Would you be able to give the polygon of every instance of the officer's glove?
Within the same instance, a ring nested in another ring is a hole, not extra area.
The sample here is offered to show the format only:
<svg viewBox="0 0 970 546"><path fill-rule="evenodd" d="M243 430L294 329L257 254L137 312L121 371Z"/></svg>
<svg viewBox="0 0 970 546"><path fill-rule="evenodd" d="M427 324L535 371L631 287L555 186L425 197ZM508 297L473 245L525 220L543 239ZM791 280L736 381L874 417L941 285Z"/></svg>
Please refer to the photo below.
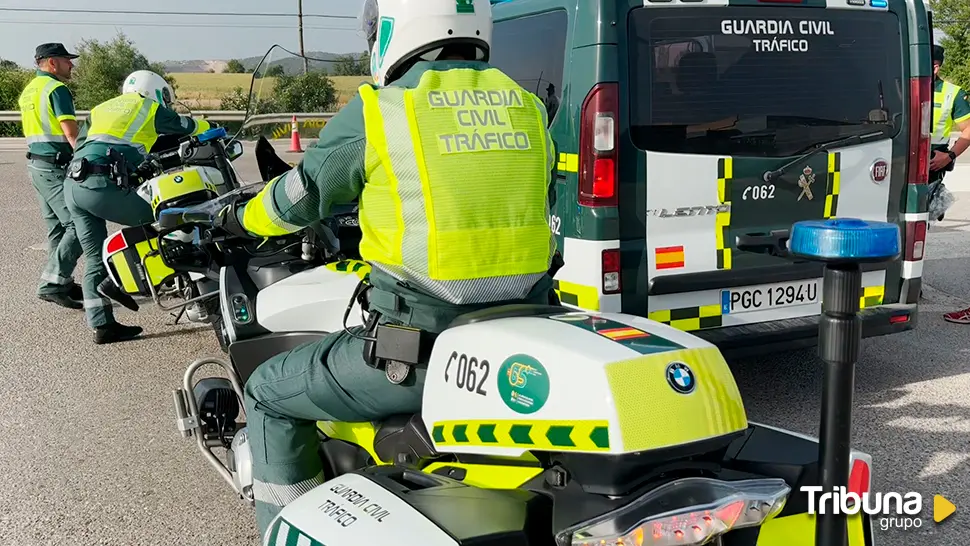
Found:
<svg viewBox="0 0 970 546"><path fill-rule="evenodd" d="M241 202L237 203L233 203L223 208L218 215L213 227L218 228L234 236L242 238L257 239L261 238L253 235L247 232L238 218L237 207L244 207L247 202Z"/></svg>

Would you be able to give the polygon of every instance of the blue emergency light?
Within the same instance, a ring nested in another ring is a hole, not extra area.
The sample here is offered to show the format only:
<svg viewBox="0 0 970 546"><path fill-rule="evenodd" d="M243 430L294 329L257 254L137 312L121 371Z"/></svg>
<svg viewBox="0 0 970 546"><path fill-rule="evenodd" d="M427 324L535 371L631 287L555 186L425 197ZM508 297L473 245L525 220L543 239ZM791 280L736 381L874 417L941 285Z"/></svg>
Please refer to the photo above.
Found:
<svg viewBox="0 0 970 546"><path fill-rule="evenodd" d="M888 5L888 0L870 0L870 6L878 8L886 8Z"/></svg>
<svg viewBox="0 0 970 546"><path fill-rule="evenodd" d="M225 128L220 127L207 130L198 136L199 142L208 142L208 141L220 138L225 138L228 134Z"/></svg>
<svg viewBox="0 0 970 546"><path fill-rule="evenodd" d="M881 262L895 259L900 253L900 231L898 225L892 223L846 218L839 218L822 221L804 221L795 223L790 231L789 249L793 255L820 261L876 261Z"/></svg>

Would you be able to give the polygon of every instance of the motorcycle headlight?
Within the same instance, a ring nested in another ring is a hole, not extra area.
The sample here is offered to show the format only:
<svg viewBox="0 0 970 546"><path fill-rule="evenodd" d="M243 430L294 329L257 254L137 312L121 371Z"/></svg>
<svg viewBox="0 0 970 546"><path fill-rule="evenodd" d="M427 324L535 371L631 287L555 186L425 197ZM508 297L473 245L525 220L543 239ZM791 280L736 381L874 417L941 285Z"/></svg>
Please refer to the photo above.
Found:
<svg viewBox="0 0 970 546"><path fill-rule="evenodd" d="M564 531L557 536L557 543L564 546L688 546L705 544L715 537L731 530L760 525L780 512L784 507L791 489L783 479L756 479L730 482L706 478L687 478L671 482L651 491L628 505Z"/></svg>

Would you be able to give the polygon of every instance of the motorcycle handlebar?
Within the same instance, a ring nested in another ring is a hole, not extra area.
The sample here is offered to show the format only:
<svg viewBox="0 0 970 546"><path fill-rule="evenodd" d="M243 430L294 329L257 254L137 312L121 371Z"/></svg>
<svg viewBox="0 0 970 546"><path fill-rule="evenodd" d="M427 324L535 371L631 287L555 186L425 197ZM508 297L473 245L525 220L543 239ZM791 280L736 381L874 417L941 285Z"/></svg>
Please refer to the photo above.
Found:
<svg viewBox="0 0 970 546"><path fill-rule="evenodd" d="M208 227L212 227L217 217L206 211L196 210L184 208L172 208L163 210L159 215L158 222L159 226L163 229L174 229L189 224L202 224Z"/></svg>

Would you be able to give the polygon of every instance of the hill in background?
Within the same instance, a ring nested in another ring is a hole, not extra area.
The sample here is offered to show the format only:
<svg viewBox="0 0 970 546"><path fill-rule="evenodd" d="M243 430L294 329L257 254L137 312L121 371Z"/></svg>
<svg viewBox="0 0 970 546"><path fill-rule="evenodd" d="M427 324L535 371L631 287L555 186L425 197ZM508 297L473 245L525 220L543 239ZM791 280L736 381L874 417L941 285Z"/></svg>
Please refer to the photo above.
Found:
<svg viewBox="0 0 970 546"><path fill-rule="evenodd" d="M216 73L221 73L226 67L228 60L187 60L183 61L166 61L162 63L168 73L207 73L211 68ZM311 71L324 69L329 73L333 73L336 58L346 54L338 54L326 52L307 52L306 56L310 59L308 64ZM287 75L296 75L303 72L303 62L301 58L289 56L285 51L276 51L272 60L271 66L281 65ZM239 59L245 68L250 71L254 69L263 57L256 56Z"/></svg>

